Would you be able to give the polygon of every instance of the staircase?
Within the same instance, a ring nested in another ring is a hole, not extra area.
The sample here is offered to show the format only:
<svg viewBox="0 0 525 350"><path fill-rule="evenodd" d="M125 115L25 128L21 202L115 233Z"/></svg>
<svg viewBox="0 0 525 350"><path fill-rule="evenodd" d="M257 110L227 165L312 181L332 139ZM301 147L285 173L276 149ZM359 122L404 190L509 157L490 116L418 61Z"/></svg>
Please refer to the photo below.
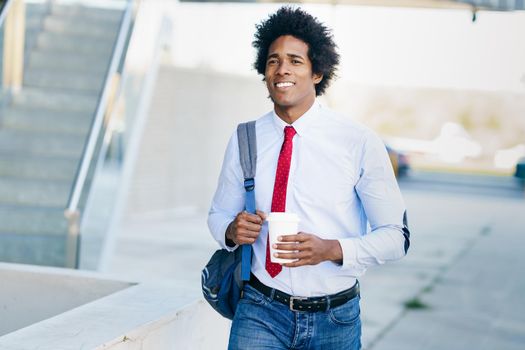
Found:
<svg viewBox="0 0 525 350"><path fill-rule="evenodd" d="M25 65L23 87L12 99L0 116L0 261L56 266L66 266L67 232L67 223L64 212L103 85L124 10L83 7L78 4L26 4Z"/></svg>

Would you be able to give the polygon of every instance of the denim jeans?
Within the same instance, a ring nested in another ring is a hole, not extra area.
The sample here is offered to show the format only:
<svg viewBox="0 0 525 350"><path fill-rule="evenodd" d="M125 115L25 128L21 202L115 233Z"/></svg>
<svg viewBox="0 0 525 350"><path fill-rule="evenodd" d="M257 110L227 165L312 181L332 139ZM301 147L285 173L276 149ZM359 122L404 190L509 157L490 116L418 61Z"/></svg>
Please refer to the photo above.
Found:
<svg viewBox="0 0 525 350"><path fill-rule="evenodd" d="M244 349L248 350L277 349L295 349L356 350L361 348L361 324L360 317L359 296L338 307L332 308L325 312L305 312L291 311L289 307L264 295L249 285L245 285L243 295L238 305L231 327L228 350Z"/></svg>

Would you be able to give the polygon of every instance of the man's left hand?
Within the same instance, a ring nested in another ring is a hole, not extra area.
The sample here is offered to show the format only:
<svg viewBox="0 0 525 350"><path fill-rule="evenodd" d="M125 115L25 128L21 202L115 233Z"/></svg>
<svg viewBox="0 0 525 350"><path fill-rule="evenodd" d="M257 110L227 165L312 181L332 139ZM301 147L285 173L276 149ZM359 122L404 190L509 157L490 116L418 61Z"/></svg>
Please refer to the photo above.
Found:
<svg viewBox="0 0 525 350"><path fill-rule="evenodd" d="M338 240L330 240L322 239L313 234L300 232L295 235L288 235L280 236L280 243L275 244L273 248L287 252L276 253L278 258L292 259L297 260L291 263L284 263L283 266L288 267L295 267L307 265L316 265L324 261L333 261L337 263L342 263L342 250Z"/></svg>

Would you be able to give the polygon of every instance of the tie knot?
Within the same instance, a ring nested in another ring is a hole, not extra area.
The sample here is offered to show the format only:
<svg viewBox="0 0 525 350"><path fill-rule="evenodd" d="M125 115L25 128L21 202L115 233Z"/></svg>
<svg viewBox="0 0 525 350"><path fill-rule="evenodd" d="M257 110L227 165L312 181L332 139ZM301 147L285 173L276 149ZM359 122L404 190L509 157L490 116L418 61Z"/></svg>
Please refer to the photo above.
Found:
<svg viewBox="0 0 525 350"><path fill-rule="evenodd" d="M285 140L291 140L296 133L295 129L291 126L286 126L284 130L285 138Z"/></svg>

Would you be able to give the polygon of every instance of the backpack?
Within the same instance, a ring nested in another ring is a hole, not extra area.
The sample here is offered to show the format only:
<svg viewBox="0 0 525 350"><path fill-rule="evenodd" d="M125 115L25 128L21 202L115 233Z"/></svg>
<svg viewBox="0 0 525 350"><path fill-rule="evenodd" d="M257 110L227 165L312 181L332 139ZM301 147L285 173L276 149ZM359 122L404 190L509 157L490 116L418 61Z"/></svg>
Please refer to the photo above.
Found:
<svg viewBox="0 0 525 350"><path fill-rule="evenodd" d="M214 309L224 317L229 319L233 319L238 302L241 298L241 294L245 281L250 280L252 249L252 245L242 245L232 252L225 249L217 250L213 255L201 273L201 282L202 292L205 299ZM237 132L240 162L244 177L245 197L245 210L250 213L255 214L255 197L254 190L255 184L254 180L256 168L256 157L257 153L256 142L255 121L238 124Z"/></svg>

